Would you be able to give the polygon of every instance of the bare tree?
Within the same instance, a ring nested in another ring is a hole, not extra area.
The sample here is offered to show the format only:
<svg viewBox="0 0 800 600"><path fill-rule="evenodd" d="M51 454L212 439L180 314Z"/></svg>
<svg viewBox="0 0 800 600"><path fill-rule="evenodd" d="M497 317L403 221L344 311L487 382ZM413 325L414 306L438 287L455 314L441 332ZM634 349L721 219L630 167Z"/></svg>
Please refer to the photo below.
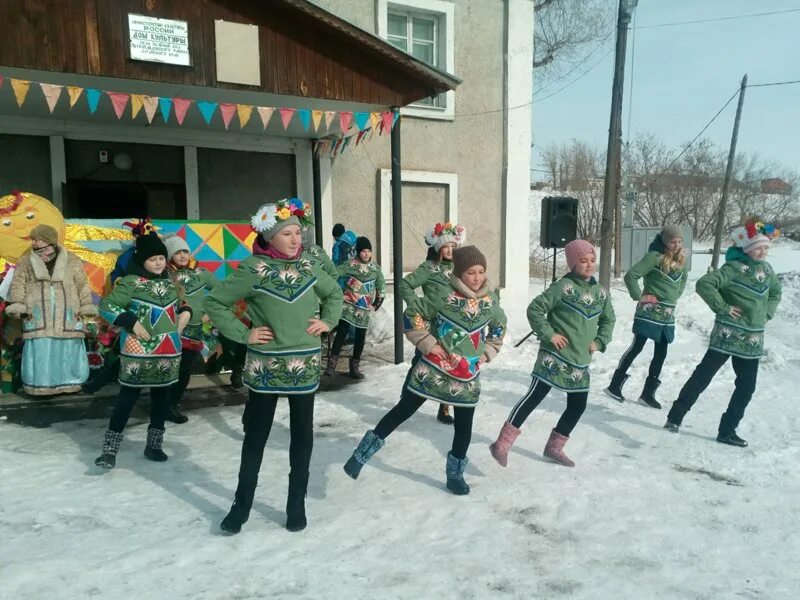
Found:
<svg viewBox="0 0 800 600"><path fill-rule="evenodd" d="M585 62L589 55L597 52L612 42L614 27L614 2L610 0L535 0L534 52L533 68L537 70L537 77L540 82L548 81L552 82L567 71L576 70Z"/></svg>

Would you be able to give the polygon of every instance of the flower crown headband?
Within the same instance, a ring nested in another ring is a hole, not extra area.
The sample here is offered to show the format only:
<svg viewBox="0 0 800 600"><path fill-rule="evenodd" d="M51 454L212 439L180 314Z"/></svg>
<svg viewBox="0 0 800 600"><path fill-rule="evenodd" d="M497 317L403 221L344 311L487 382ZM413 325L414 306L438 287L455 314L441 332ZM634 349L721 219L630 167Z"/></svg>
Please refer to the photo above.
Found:
<svg viewBox="0 0 800 600"><path fill-rule="evenodd" d="M304 203L296 197L286 199L282 199L272 204L263 204L251 219L251 225L256 232L263 233L271 230L280 222L285 221L291 217L295 217L299 220L301 228L304 230L313 226L312 212L310 204Z"/></svg>
<svg viewBox="0 0 800 600"><path fill-rule="evenodd" d="M155 227L152 223L150 217L145 217L137 222L131 222L129 221L123 222L123 226L129 227L133 236L137 237L148 234L155 231Z"/></svg>
<svg viewBox="0 0 800 600"><path fill-rule="evenodd" d="M760 235L764 236L771 240L780 236L780 230L770 223L766 224L754 218L747 220L743 226L738 227L733 230L732 235L733 240L736 245L741 246Z"/></svg>
<svg viewBox="0 0 800 600"><path fill-rule="evenodd" d="M437 223L426 236L426 242L433 247L435 239L445 236L453 237L457 243L463 243L465 236L465 228L461 225L448 222L444 223Z"/></svg>

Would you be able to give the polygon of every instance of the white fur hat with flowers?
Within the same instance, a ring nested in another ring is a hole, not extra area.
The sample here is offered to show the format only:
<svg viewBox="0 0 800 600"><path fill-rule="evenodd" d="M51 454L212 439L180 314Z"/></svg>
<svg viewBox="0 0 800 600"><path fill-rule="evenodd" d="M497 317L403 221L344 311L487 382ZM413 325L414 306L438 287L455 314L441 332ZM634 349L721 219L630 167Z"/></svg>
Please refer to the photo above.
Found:
<svg viewBox="0 0 800 600"><path fill-rule="evenodd" d="M280 200L274 203L269 203L262 205L251 219L251 225L256 232L260 234L262 238L268 241L281 230L290 225L299 225L303 231L313 226L312 212L309 204L303 202L297 198L290 198Z"/></svg>
<svg viewBox="0 0 800 600"><path fill-rule="evenodd" d="M425 240L428 245L433 247L438 252L445 245L449 243L453 243L458 247L462 246L466 241L466 229L461 225L447 222L445 223L436 223L425 236Z"/></svg>
<svg viewBox="0 0 800 600"><path fill-rule="evenodd" d="M731 236L735 246L740 248L745 253L761 246L768 246L771 240L779 236L781 232L771 224L766 224L753 218L746 220L745 225L733 229Z"/></svg>

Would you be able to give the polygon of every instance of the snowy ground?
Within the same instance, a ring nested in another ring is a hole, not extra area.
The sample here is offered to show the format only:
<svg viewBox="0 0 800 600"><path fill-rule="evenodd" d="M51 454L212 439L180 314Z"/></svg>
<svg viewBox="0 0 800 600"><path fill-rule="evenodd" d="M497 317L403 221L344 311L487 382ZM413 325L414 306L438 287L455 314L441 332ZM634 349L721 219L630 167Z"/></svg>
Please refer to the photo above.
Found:
<svg viewBox="0 0 800 600"><path fill-rule="evenodd" d="M240 536L220 537L216 527L230 505L235 486L241 438L241 407L195 411L188 425L169 428L164 449L172 456L166 464L149 463L141 455L147 426L141 421L131 423L115 470L101 476L93 466L106 424L100 420L57 424L43 431L0 422L0 597L20 599L105 597L218 599L281 598L595 598L795 598L800 580L795 562L800 550L800 450L796 387L800 370L800 277L793 278L777 318L770 325L758 392L739 431L752 445L744 451L715 443L716 425L732 389L733 373L727 365L691 413L677 437L661 429L667 413L632 403L620 405L601 394L617 359L629 343L633 305L616 282L614 296L618 318L615 343L593 364L591 404L566 449L579 465L571 470L543 461L540 451L563 406L563 396L554 392L530 418L504 470L493 461L487 449L511 407L526 388L537 344L510 347L527 332L523 306L507 307L512 323L507 347L485 373L483 401L477 415L467 476L473 494L458 498L443 490L444 457L450 443L450 430L436 422L430 405L392 436L355 483L340 468L365 429L375 424L396 399L407 368L390 366L371 371L364 383L319 397L316 416L317 433L308 503L309 529L296 535L283 529L288 466L287 407L283 403L268 446L255 508ZM679 332L666 365L660 395L668 406L704 351L713 316L690 288L679 306ZM774 249L772 261L778 271L798 270L800 251L787 244ZM642 385L650 348L636 362L626 391L635 397ZM695 256L694 278L702 274L711 257Z"/></svg>

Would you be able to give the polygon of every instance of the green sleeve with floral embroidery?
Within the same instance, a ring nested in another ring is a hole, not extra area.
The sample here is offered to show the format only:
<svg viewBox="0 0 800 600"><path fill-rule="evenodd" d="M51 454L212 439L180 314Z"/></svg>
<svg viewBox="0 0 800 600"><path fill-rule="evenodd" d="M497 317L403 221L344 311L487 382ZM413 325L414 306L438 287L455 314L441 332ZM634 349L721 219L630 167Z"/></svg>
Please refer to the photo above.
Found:
<svg viewBox="0 0 800 600"><path fill-rule="evenodd" d="M767 319L771 320L774 316L782 296L782 287L779 279L773 269L770 275L770 279L767 309Z"/></svg>
<svg viewBox="0 0 800 600"><path fill-rule="evenodd" d="M331 329L337 325L342 314L343 294L342 290L335 279L331 277L323 270L319 270L317 274L317 281L314 290L320 300L321 305L320 314L320 319Z"/></svg>
<svg viewBox="0 0 800 600"><path fill-rule="evenodd" d="M101 300L99 308L101 316L109 323L114 324L120 316L127 313L128 317L121 319L126 322L119 324L129 330L136 321L136 316L128 310L130 304L134 294L137 277L133 276L125 276L117 281L113 289L106 297Z"/></svg>
<svg viewBox="0 0 800 600"><path fill-rule="evenodd" d="M556 333L548 321L547 316L550 310L555 307L560 300L561 294L561 285L560 281L553 284L546 290L532 301L527 310L527 316L529 324L539 340L545 340L549 341Z"/></svg>
<svg viewBox="0 0 800 600"><path fill-rule="evenodd" d="M644 278L652 269L657 267L660 255L656 252L649 252L639 261L625 274L624 279L625 284L632 299L637 302L641 299L643 292L639 285L639 280Z"/></svg>
<svg viewBox="0 0 800 600"><path fill-rule="evenodd" d="M386 287L385 278L381 269L379 269L376 279L376 289L377 295L381 297L385 297L386 293Z"/></svg>
<svg viewBox="0 0 800 600"><path fill-rule="evenodd" d="M507 327L507 317L499 302L499 299L495 293L494 301L496 302L492 310L491 319L488 324L486 339L486 346L484 350L483 356L484 362L489 362L495 358L502 347Z"/></svg>
<svg viewBox="0 0 800 600"><path fill-rule="evenodd" d="M613 308L610 294L607 294L605 300L603 311L598 318L598 326L597 333L594 340L597 345L598 351L604 352L611 341L616 318Z"/></svg>
<svg viewBox="0 0 800 600"><path fill-rule="evenodd" d="M407 306L412 306L420 298L416 295L415 290L422 287L431 278L431 270L427 267L427 263L423 263L412 272L404 277L399 284L399 292Z"/></svg>
<svg viewBox="0 0 800 600"><path fill-rule="evenodd" d="M248 298L252 292L255 281L255 276L251 271L247 263L243 260L233 274L217 285L206 297L203 304L203 309L223 336L231 340L244 344L248 344L249 330L237 317L234 312L233 307L239 300Z"/></svg>
<svg viewBox="0 0 800 600"><path fill-rule="evenodd" d="M737 275L737 271L735 267L728 263L726 263L718 270L710 272L702 276L696 283L696 291L713 312L718 315L725 315L729 314L731 306L727 304L720 293L720 290L727 286L730 281Z"/></svg>

